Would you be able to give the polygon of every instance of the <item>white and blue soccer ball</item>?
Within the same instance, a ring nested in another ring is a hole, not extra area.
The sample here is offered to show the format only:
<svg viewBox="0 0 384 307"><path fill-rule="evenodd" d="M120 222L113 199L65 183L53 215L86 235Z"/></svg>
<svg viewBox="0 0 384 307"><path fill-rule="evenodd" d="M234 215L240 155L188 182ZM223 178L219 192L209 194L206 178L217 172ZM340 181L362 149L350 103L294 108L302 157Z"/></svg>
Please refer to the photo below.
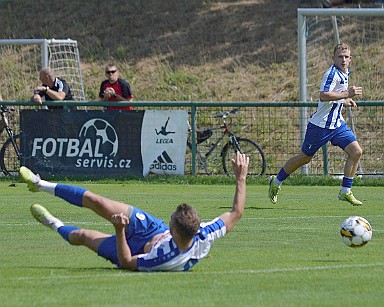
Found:
<svg viewBox="0 0 384 307"><path fill-rule="evenodd" d="M351 216L342 222L340 229L340 233L342 241L349 247L360 247L365 245L371 240L372 236L372 227L368 221L364 218L359 216Z"/></svg>

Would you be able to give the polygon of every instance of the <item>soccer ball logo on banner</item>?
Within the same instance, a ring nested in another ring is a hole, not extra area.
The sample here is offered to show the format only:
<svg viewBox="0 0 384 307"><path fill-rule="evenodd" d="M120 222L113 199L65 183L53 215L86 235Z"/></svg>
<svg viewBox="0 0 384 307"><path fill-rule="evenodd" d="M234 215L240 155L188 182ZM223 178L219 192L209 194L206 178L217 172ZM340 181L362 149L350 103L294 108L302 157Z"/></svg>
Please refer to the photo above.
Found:
<svg viewBox="0 0 384 307"><path fill-rule="evenodd" d="M110 156L116 156L118 149L118 137L116 132L113 126L109 123L103 119L97 118L88 121L83 125L80 131L79 137L94 138L92 137L101 138L101 148L103 153Z"/></svg>

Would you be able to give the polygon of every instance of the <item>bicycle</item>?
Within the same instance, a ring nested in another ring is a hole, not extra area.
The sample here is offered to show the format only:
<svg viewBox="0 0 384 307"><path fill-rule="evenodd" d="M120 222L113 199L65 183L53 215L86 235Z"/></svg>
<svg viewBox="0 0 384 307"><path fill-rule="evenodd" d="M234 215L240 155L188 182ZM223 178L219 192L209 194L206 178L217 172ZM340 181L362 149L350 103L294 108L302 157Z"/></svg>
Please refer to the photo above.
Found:
<svg viewBox="0 0 384 307"><path fill-rule="evenodd" d="M220 154L222 166L225 174L228 176L233 176L231 161L236 151L243 153L250 157L249 169L248 174L259 176L264 175L266 168L266 162L265 155L260 145L254 141L247 138L240 137L230 130L226 121L227 117L231 114L235 114L239 109L239 106L230 111L218 113L213 118L221 118L222 124L219 126L202 130L196 130L196 145L204 143L212 136L214 131L221 130L221 134L215 142L211 144L209 149L206 153L202 153L198 146L196 146L196 155L199 167L205 170L206 174L210 175L212 173L209 169L208 159L219 146L220 142L227 136L229 140L222 149ZM192 143L188 139L187 144L188 148L192 151Z"/></svg>
<svg viewBox="0 0 384 307"><path fill-rule="evenodd" d="M10 175L14 176L18 174L18 171L20 167L21 156L20 149L20 134L15 135L8 122L7 113L13 112L15 110L12 108L8 108L7 106L1 105L0 108L0 135L4 130L8 133L8 138L5 142L0 151L0 166L2 171L4 175Z"/></svg>

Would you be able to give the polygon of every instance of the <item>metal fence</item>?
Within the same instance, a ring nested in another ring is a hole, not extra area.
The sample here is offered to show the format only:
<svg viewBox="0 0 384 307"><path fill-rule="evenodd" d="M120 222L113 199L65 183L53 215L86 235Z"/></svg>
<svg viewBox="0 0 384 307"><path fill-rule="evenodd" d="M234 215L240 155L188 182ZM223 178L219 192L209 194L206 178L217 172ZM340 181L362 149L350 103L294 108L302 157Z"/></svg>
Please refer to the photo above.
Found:
<svg viewBox="0 0 384 307"><path fill-rule="evenodd" d="M219 102L214 103L202 102L131 102L126 105L133 105L136 110L149 109L184 109L190 111L190 117L189 121L193 130L199 130L205 128L220 127L222 121L214 116L219 112L231 110L235 107L241 107L236 114L231 114L227 119L230 128L240 136L248 138L258 143L265 153L267 164L266 175L276 174L287 160L299 152L301 146L300 119L302 106L308 107L308 115L315 111L316 103L282 102L229 102L225 103ZM359 102L359 107L352 110L353 117L343 115L349 126L354 127L357 138L364 151L361 162L360 174L380 176L384 176L384 155L383 151L384 139L384 102ZM342 175L346 156L339 148L329 145L324 153L320 150L309 164L308 175L321 175L325 174L336 175ZM220 153L227 140L224 138L209 158L209 170L214 174L223 175ZM45 104L86 106L95 109L114 104L102 102L88 102L49 102ZM186 174L206 174L205 170L200 168L198 161L192 163L192 154L186 154ZM198 145L200 152L207 152L221 133L220 129L215 131L212 137ZM19 119L17 111L14 116L10 117L10 122L16 133L19 131ZM16 109L33 106L28 102L3 102L8 105L16 105ZM0 137L1 144L5 143L5 132ZM195 120L196 125L192 125Z"/></svg>

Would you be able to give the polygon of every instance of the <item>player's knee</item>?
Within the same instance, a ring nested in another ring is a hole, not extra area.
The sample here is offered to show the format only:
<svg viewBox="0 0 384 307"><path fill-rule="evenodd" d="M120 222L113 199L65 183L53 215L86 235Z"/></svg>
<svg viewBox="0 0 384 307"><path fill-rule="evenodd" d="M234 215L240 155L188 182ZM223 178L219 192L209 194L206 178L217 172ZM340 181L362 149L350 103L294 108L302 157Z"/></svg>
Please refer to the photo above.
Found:
<svg viewBox="0 0 384 307"><path fill-rule="evenodd" d="M357 152L359 159L361 157L363 153L363 149L360 147L358 151L358 154Z"/></svg>
<svg viewBox="0 0 384 307"><path fill-rule="evenodd" d="M356 147L352 152L351 150L350 157L354 160L359 160L361 157L363 153L363 151L361 147Z"/></svg>
<svg viewBox="0 0 384 307"><path fill-rule="evenodd" d="M312 156L308 156L302 153L303 154L299 155L300 162L301 166L307 164L312 160Z"/></svg>

